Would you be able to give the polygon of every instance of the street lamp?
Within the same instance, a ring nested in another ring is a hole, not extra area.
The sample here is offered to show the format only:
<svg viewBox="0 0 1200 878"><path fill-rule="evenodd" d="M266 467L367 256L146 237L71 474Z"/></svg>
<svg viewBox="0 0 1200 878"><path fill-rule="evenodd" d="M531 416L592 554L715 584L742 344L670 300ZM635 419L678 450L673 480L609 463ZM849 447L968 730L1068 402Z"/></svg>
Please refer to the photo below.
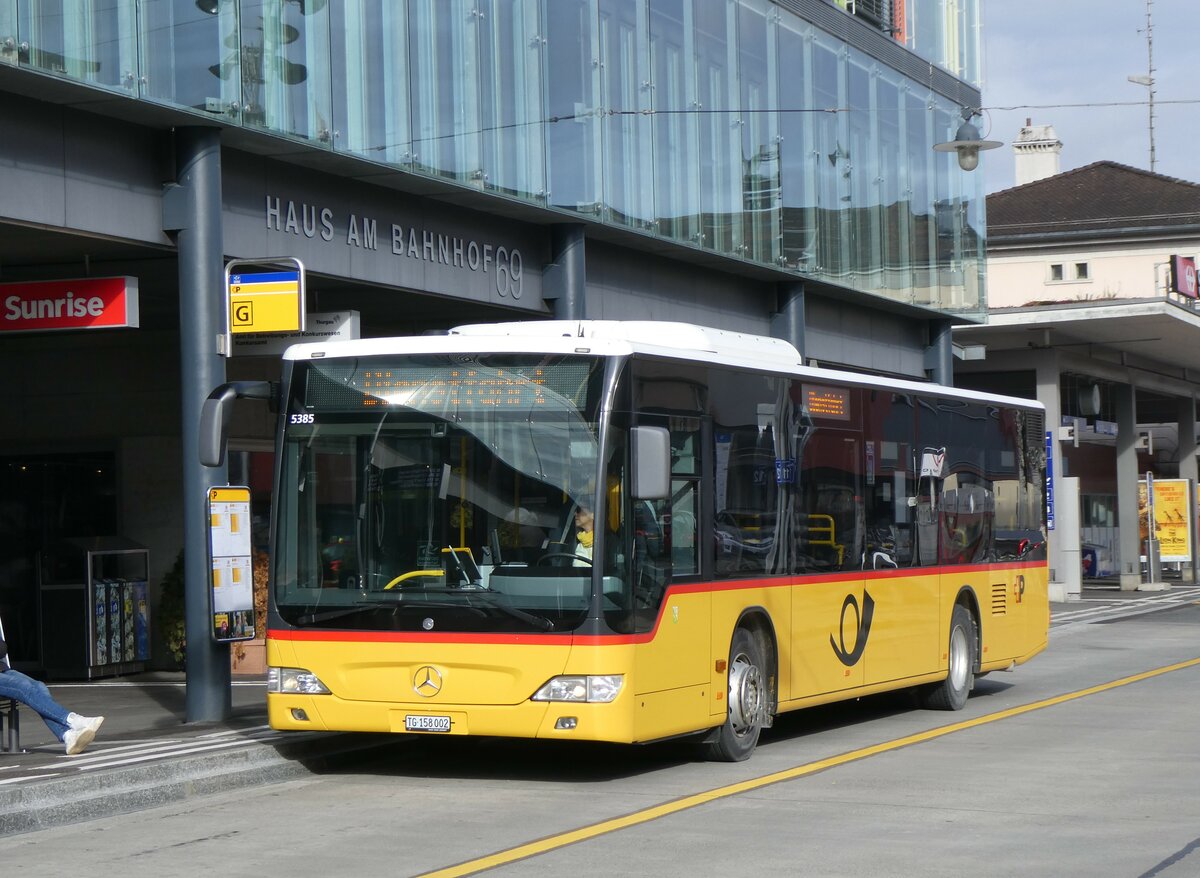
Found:
<svg viewBox="0 0 1200 878"><path fill-rule="evenodd" d="M934 145L933 150L941 152L957 152L959 166L964 171L974 171L978 165L980 151L1001 147L1001 142L982 139L979 130L970 120L976 113L966 107L962 111L963 121L957 130L953 141Z"/></svg>

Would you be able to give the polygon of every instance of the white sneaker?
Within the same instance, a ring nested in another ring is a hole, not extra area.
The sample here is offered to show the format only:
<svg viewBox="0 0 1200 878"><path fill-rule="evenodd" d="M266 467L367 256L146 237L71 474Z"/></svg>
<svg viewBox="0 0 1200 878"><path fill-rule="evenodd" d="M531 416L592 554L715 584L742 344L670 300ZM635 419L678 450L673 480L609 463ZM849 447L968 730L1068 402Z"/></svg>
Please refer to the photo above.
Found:
<svg viewBox="0 0 1200 878"><path fill-rule="evenodd" d="M68 714L67 723L68 727L72 729L77 729L90 728L94 731L98 730L101 724L104 720L104 716L96 717L88 717L72 712Z"/></svg>
<svg viewBox="0 0 1200 878"><path fill-rule="evenodd" d="M76 755L80 753L91 743L105 717L95 717L93 718L84 718L88 721L84 726L76 728L69 728L64 738L65 751L67 755Z"/></svg>

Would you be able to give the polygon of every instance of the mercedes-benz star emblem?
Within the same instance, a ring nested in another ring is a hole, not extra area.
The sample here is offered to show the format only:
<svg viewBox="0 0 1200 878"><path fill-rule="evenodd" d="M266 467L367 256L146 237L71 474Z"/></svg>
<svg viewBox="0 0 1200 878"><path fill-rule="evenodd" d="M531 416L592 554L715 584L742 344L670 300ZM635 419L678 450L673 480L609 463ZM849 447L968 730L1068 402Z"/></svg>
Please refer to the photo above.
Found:
<svg viewBox="0 0 1200 878"><path fill-rule="evenodd" d="M441 690L443 683L441 674L434 667L426 665L419 668L415 673L413 679L413 690L422 697L432 697L438 694Z"/></svg>

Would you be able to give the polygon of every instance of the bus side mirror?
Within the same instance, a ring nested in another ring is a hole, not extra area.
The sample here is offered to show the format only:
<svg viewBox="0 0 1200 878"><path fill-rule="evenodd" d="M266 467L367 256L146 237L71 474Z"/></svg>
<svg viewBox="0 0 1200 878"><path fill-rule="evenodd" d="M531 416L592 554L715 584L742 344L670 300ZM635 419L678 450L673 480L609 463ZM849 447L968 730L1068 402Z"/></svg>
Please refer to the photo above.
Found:
<svg viewBox="0 0 1200 878"><path fill-rule="evenodd" d="M637 426L632 429L632 475L631 492L634 500L654 500L670 497L671 452L669 432L665 427Z"/></svg>
<svg viewBox="0 0 1200 878"><path fill-rule="evenodd" d="M217 387L202 404L199 427L199 458L202 465L216 468L224 463L230 414L234 400L239 398L272 399L277 389L271 382L257 381L243 381L223 384Z"/></svg>

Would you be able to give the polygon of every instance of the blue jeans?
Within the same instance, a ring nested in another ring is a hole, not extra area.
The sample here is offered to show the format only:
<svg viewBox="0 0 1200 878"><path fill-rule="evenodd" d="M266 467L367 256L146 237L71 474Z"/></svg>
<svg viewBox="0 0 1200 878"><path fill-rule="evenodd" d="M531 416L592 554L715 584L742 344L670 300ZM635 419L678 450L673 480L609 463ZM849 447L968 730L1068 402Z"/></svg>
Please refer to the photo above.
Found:
<svg viewBox="0 0 1200 878"><path fill-rule="evenodd" d="M69 711L54 700L45 684L18 671L10 669L0 673L0 697L13 698L37 712L57 739L62 742L69 727L67 723Z"/></svg>

